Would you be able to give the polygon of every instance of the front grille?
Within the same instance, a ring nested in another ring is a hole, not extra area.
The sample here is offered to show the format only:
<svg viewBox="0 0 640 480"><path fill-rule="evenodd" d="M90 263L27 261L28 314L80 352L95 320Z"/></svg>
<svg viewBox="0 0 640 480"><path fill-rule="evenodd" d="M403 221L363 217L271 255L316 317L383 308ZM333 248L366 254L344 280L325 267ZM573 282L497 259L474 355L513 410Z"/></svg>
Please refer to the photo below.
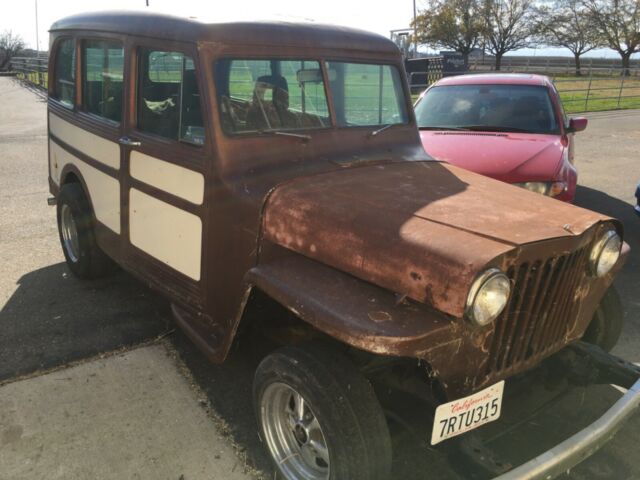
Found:
<svg viewBox="0 0 640 480"><path fill-rule="evenodd" d="M541 355L562 343L568 330L573 328L579 306L575 300L574 293L586 270L586 265L589 249L588 245L570 253L549 259L523 263L508 270L507 274L512 281L513 292L504 311L496 320L487 373L493 373L516 367L532 357Z"/></svg>

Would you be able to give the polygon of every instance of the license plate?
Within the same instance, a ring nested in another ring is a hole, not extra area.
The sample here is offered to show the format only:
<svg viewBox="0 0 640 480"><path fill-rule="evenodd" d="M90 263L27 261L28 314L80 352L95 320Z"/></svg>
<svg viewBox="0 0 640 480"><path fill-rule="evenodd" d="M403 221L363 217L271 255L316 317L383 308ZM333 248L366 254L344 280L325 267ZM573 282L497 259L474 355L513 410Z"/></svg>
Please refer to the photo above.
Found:
<svg viewBox="0 0 640 480"><path fill-rule="evenodd" d="M504 385L504 380L474 394L439 406L436 410L431 440L431 444L435 445L445 440L472 430L480 426L496 420L500 417Z"/></svg>

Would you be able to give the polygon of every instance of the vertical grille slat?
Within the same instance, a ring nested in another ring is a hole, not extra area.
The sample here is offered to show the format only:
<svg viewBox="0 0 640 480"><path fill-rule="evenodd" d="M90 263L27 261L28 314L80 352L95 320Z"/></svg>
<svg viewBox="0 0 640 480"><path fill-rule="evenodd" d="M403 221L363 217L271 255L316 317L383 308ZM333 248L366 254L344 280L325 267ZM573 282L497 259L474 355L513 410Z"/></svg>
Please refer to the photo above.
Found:
<svg viewBox="0 0 640 480"><path fill-rule="evenodd" d="M574 317L579 307L576 303L574 292L579 285L585 272L589 249L589 245L584 245L577 250L548 259L525 262L510 268L507 274L512 282L513 292L505 309L496 321L487 369L488 374L513 368L535 356L543 354L563 341L568 330L573 327Z"/></svg>
<svg viewBox="0 0 640 480"><path fill-rule="evenodd" d="M535 319L539 318L540 313L548 298L552 295L553 291L550 287L552 277L551 273L553 272L557 259L554 258L548 261L542 266L543 270L541 274L543 278L540 289L541 295L530 316ZM533 321L530 324L527 334L523 343L524 360L528 359L531 355L530 351L535 336L542 327L542 320L538 327L537 322Z"/></svg>
<svg viewBox="0 0 640 480"><path fill-rule="evenodd" d="M494 352L502 342L505 335L506 326L507 322L501 321L502 317L499 317L496 322L496 326L491 348L491 351ZM497 369L498 355L492 355L489 362L489 370L493 371ZM511 266L507 272L507 276L511 279L515 278L515 268ZM510 295L505 311L509 311L514 300L515 295Z"/></svg>
<svg viewBox="0 0 640 480"><path fill-rule="evenodd" d="M524 340L529 329L535 322L531 313L535 305L534 303L537 295L543 272L542 263L538 261L533 264L531 271L534 272L534 281L529 285L525 294L526 299L519 316L519 324L518 333L514 340L514 345L512 348L512 355L510 359L510 364L520 360L523 348Z"/></svg>
<svg viewBox="0 0 640 480"><path fill-rule="evenodd" d="M499 349L500 354L498 362L498 369L504 369L508 355L511 348L513 336L517 326L517 322L506 322L506 333L503 339L506 345ZM510 310L511 316L517 317L524 299L524 292L519 290L514 289L514 304L512 304L512 310ZM526 285L526 281L528 280L528 264L524 263L519 267L516 285Z"/></svg>

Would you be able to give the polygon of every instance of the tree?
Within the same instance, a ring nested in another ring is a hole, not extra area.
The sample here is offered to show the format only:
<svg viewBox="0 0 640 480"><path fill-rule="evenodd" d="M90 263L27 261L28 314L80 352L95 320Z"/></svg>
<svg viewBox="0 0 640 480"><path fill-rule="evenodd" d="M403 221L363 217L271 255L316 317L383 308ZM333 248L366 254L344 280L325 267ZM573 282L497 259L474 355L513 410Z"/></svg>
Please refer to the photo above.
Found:
<svg viewBox="0 0 640 480"><path fill-rule="evenodd" d="M482 16L482 5L481 0L431 0L428 7L416 19L417 42L434 47L444 47L461 53L466 57L480 42L484 33L484 22Z"/></svg>
<svg viewBox="0 0 640 480"><path fill-rule="evenodd" d="M633 54L640 52L640 0L586 0L585 4L595 27L607 46L620 54L625 75L629 75L630 59Z"/></svg>
<svg viewBox="0 0 640 480"><path fill-rule="evenodd" d="M551 8L545 7L540 9L539 30L542 41L551 46L564 47L571 51L574 56L576 76L581 76L580 56L602 45L602 40L594 24L592 16L588 14L588 10L580 0L556 0Z"/></svg>
<svg viewBox="0 0 640 480"><path fill-rule="evenodd" d="M537 31L538 25L536 19L534 4L532 0L486 0L483 12L485 21L487 50L495 56L495 69L500 70L502 58L506 52L528 47L531 42L533 36Z"/></svg>
<svg viewBox="0 0 640 480"><path fill-rule="evenodd" d="M0 71L7 69L13 57L17 55L25 47L25 43L21 36L13 33L9 29L0 34Z"/></svg>

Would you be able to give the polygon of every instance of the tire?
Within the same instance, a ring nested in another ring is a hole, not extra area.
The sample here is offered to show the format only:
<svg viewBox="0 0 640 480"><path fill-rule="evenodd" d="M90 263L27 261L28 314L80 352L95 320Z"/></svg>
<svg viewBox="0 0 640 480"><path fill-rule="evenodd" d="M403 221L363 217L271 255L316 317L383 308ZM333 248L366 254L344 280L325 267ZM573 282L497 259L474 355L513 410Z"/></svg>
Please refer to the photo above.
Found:
<svg viewBox="0 0 640 480"><path fill-rule="evenodd" d="M288 480L309 480L322 478L332 480L385 480L390 477L391 461L391 442L388 428L383 412L370 383L345 356L314 344L295 347L285 347L267 356L259 365L255 374L253 389L254 406L262 439L282 477ZM295 414L301 406L303 414Z"/></svg>
<svg viewBox="0 0 640 480"><path fill-rule="evenodd" d="M70 183L62 186L57 199L57 219L60 242L68 267L75 276L82 279L95 279L111 273L114 269L114 265L110 258L97 245L93 229L93 213L83 189L79 183Z"/></svg>
<svg viewBox="0 0 640 480"><path fill-rule="evenodd" d="M600 346L604 351L610 352L617 343L621 334L623 325L623 312L620 298L618 292L612 284L608 289L600 303L583 337L584 341Z"/></svg>

